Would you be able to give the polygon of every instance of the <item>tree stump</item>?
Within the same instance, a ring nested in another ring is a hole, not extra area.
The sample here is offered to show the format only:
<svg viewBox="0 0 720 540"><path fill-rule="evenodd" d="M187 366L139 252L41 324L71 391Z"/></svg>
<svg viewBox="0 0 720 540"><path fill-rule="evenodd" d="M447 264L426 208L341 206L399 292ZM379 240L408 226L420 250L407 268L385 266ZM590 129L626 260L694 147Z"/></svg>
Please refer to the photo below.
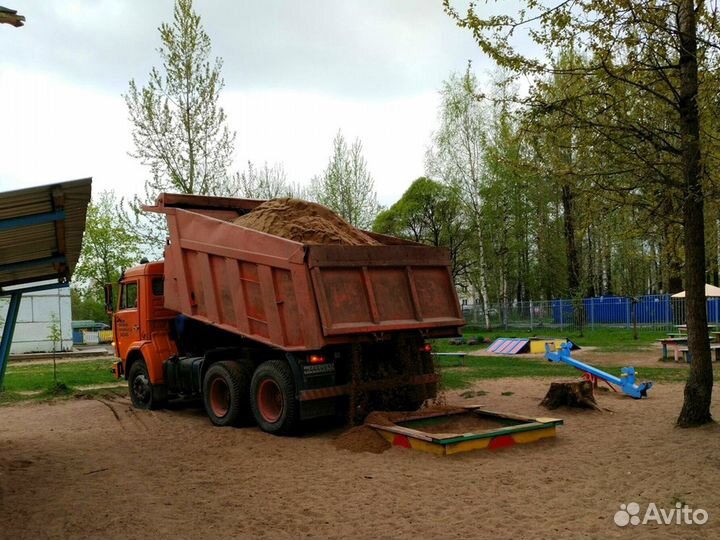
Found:
<svg viewBox="0 0 720 540"><path fill-rule="evenodd" d="M595 400L593 392L593 386L591 382L586 380L578 380L580 381L562 382L552 382L546 395L540 404L545 407L552 410L562 406L577 408L600 410Z"/></svg>

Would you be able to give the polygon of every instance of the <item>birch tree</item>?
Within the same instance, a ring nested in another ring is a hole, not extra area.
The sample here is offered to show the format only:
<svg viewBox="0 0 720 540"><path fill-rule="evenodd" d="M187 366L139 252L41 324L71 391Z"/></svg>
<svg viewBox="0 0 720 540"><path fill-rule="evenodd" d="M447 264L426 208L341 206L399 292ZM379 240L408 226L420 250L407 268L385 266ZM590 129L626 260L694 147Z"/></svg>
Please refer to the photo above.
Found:
<svg viewBox="0 0 720 540"><path fill-rule="evenodd" d="M281 162L270 165L266 162L260 167L256 167L252 162L248 161L246 170L235 174L229 187L229 193L233 196L244 198L267 200L281 197L308 198L307 187L289 181L286 172Z"/></svg>
<svg viewBox="0 0 720 540"><path fill-rule="evenodd" d="M367 164L362 151L362 143L358 138L349 147L340 131L333 140L333 151L326 168L322 175L313 179L311 188L313 198L319 203L331 209L353 226L363 229L369 229L381 208L377 200L373 179L367 168Z"/></svg>
<svg viewBox="0 0 720 540"><path fill-rule="evenodd" d="M484 236L485 228L483 213L485 202L483 195L484 180L486 173L483 146L488 124L486 112L478 100L479 89L476 78L468 69L463 76L453 75L444 82L441 91L440 127L433 137L433 144L427 155L426 168L429 175L442 180L457 193L476 238L472 243L474 251L475 271L470 279L482 301L485 327L490 329L488 283Z"/></svg>

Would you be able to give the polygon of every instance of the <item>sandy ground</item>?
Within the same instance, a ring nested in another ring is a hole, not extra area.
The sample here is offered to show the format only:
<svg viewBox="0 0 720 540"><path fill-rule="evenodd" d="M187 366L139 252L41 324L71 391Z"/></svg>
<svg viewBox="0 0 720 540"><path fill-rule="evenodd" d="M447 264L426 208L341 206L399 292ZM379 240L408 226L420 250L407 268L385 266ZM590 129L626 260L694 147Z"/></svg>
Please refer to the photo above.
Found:
<svg viewBox="0 0 720 540"><path fill-rule="evenodd" d="M682 384L664 384L653 388L649 400L637 401L602 392L597 399L606 412L556 410L550 414L566 419L556 439L492 452L480 451L448 458L395 447L382 454L356 454L335 449L332 442L340 430L317 430L301 438L275 438L254 428L228 429L213 428L196 405L155 412L133 411L126 398L77 400L0 407L0 537L16 540L46 538L80 539L338 538L710 538L720 538L720 427L716 425L685 431L672 426L681 404ZM479 382L475 388L489 393L471 400L497 410L534 416L549 415L537 405L550 384L547 379L504 379ZM638 502L643 510L650 501L669 511L678 500L707 511L711 519L704 525L645 525L618 527L612 519L622 503ZM451 394L450 403L468 403L457 394ZM714 406L714 415L720 418L720 407Z"/></svg>

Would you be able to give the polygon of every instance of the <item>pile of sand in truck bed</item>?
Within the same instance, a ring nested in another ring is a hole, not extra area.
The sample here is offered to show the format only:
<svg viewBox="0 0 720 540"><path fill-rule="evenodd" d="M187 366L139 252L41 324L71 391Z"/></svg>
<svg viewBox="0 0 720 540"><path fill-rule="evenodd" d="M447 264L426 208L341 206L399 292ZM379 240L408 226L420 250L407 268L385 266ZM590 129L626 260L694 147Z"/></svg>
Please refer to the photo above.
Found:
<svg viewBox="0 0 720 540"><path fill-rule="evenodd" d="M280 198L266 201L250 212L234 220L235 224L295 241L307 244L371 245L380 245L380 243L343 220L329 209L321 205L297 199L287 198Z"/></svg>

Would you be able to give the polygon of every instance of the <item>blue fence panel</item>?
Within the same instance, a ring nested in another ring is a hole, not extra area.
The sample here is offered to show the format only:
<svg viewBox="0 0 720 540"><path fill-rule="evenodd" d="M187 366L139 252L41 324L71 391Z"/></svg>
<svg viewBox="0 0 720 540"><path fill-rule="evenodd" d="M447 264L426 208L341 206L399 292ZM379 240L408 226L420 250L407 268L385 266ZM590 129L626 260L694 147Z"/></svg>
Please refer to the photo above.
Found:
<svg viewBox="0 0 720 540"><path fill-rule="evenodd" d="M553 300L552 303L553 320L554 324L566 325L572 323L574 319L574 310L571 301L567 300Z"/></svg>
<svg viewBox="0 0 720 540"><path fill-rule="evenodd" d="M612 324L627 323L628 319L628 299L623 297L611 296L605 296L603 297L589 298L585 299L583 303L586 314L586 322L589 324Z"/></svg>
<svg viewBox="0 0 720 540"><path fill-rule="evenodd" d="M583 299L584 317L584 324L591 326L596 324L611 325L632 325L632 298L616 296L605 296L603 297L587 298ZM635 306L636 321L640 325L648 325L667 326L684 319L684 313L681 306L674 308L669 295L648 295L639 297ZM569 300L553 300L551 304L553 317L553 323L565 325L576 322L573 316L573 303ZM717 303L709 301L710 320L720 320L720 299L716 299Z"/></svg>
<svg viewBox="0 0 720 540"><path fill-rule="evenodd" d="M720 298L708 298L707 304L708 316L708 321L712 323L720 323Z"/></svg>
<svg viewBox="0 0 720 540"><path fill-rule="evenodd" d="M672 324L672 315L671 304L669 295L650 295L639 297L636 307L636 315L638 324Z"/></svg>
<svg viewBox="0 0 720 540"><path fill-rule="evenodd" d="M563 328L573 328L580 324L589 328L600 326L631 327L633 320L633 299L619 296L605 296L578 300L560 299L544 301L513 302L504 306L500 304L462 306L468 323L485 324L485 311L486 309L491 327L499 326L537 328L547 325ZM673 298L667 294L639 296L636 300L634 306L637 324L641 329L669 330L686 323L686 303L684 299ZM712 324L720 324L720 298L707 298L708 321ZM578 318L574 306L582 306L582 321ZM507 311L507 318L502 317Z"/></svg>

